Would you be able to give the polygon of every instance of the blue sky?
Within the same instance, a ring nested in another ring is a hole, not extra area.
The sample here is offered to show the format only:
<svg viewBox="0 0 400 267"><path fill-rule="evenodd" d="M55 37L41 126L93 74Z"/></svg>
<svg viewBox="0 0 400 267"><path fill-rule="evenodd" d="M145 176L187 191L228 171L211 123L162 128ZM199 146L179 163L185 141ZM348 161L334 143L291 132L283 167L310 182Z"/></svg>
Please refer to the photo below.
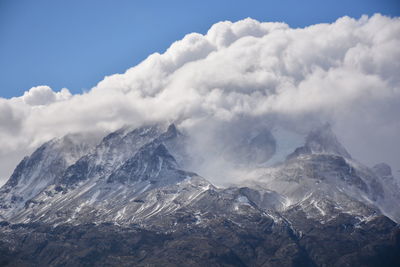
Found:
<svg viewBox="0 0 400 267"><path fill-rule="evenodd" d="M154 52L162 52L173 42L192 32L205 33L213 23L223 20L235 21L248 17L263 21L284 21L294 28L322 22L331 22L342 16L346 15L358 18L363 14L371 15L378 12L387 15L400 16L400 0L357 0L347 1L337 0L333 1L309 0L304 1L292 0L270 1L235 1L229 0L207 1L172 0L168 1L98 0L71 0L65 1L43 0L0 0L0 97L18 96L33 86L48 85L57 91L64 87L68 88L72 93L79 93L92 87L106 75L123 72L141 61Z"/></svg>

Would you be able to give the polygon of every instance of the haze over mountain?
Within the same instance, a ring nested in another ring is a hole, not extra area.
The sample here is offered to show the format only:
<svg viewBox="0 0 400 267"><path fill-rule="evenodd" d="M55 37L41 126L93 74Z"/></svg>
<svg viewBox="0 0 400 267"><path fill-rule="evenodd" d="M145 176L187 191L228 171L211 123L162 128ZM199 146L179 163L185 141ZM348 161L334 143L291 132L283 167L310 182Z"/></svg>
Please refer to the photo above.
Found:
<svg viewBox="0 0 400 267"><path fill-rule="evenodd" d="M4 184L19 161L46 141L73 133L88 133L103 136L126 125L136 127L157 122L173 122L191 137L191 149L207 160L196 162L199 173L215 183L229 183L237 163L228 156L238 152L248 155L245 161L258 165L273 154L274 145L270 145L267 150L249 154L246 148L232 146L222 151L225 144L234 142L245 143L251 140L250 147L269 140L267 129L273 133L277 131L286 138L276 140L283 148L288 141L290 149L318 126L328 122L340 140L354 158L371 167L380 162L386 162L393 167L392 175L397 177L400 166L400 142L398 142L400 105L400 49L400 18L391 18L377 14L371 17L352 18L344 17L331 24L321 24L294 29L283 23L260 22L250 19L234 22L219 22L212 26L206 35L193 33L176 42L163 54L153 54L140 64L123 73L107 77L91 90L83 94L73 95L66 89L56 92L44 85L31 88L22 96L9 99L0 98L0 176Z"/></svg>

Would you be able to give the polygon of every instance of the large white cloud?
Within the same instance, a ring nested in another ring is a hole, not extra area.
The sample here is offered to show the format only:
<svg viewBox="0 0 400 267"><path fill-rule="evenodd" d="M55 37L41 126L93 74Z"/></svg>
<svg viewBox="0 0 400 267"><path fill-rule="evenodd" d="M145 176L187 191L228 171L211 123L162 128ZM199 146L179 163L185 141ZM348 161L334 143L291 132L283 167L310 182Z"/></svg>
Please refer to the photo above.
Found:
<svg viewBox="0 0 400 267"><path fill-rule="evenodd" d="M242 118L251 118L263 121L272 117L297 123L296 127L307 125L312 121L330 121L341 139L355 156L368 164L378 161L386 161L400 169L400 119L400 19L387 17L378 14L369 18L365 16L359 19L344 17L331 24L320 24L302 28L294 29L283 23L262 23L248 18L238 22L220 22L212 26L206 35L193 33L176 42L163 54L153 53L145 61L121 74L109 76L88 92L80 95L71 95L67 89L55 93L47 86L33 87L21 97L0 100L0 176L7 177L21 156L48 139L71 132L113 130L125 124L137 125L151 121L179 121L188 128L201 122L205 125L211 121L237 122Z"/></svg>

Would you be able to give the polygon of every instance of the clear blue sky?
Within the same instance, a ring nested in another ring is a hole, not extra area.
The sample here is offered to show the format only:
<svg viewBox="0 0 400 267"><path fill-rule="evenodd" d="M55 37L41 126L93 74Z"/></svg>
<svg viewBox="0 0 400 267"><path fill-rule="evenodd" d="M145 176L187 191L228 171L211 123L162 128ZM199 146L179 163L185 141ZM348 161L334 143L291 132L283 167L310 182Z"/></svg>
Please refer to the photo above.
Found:
<svg viewBox="0 0 400 267"><path fill-rule="evenodd" d="M205 33L213 23L223 20L236 21L247 17L251 17L261 21L284 21L294 28L322 22L331 22L342 16L346 15L358 18L363 14L371 15L377 12L392 16L400 16L400 0L303 0L258 1L210 0L195 1L187 0L135 0L0 0L0 97L9 97L22 95L25 90L38 85L48 85L57 91L64 87L75 93L79 93L92 87L106 75L122 72L138 63L154 52L163 52L172 42L182 38L186 34L192 32Z"/></svg>

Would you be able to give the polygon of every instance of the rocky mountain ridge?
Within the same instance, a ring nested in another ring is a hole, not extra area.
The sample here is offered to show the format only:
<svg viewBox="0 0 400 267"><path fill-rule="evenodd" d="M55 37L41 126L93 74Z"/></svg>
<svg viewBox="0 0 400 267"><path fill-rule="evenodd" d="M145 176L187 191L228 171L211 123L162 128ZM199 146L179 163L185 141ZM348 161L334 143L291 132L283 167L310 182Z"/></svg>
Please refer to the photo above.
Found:
<svg viewBox="0 0 400 267"><path fill-rule="evenodd" d="M19 164L9 181L0 190L0 215L2 219L0 251L11 265L36 257L37 264L56 265L84 265L88 263L110 265L155 265L163 263L173 265L191 262L195 265L207 264L241 266L312 266L362 264L373 266L386 261L388 266L399 262L400 235L397 223L400 219L398 188L387 167L382 164L370 169L355 161L340 143L327 125L313 131L307 137L303 146L293 150L286 160L269 167L256 167L241 184L226 188L219 188L186 168L194 155L190 155L188 136L177 129L175 125L168 126L157 124L134 129L124 128L108 135L97 145L92 147L59 139L48 142ZM238 158L252 159L252 148L259 158L271 158L278 148L270 131L265 130L248 142L241 142L232 146ZM129 233L129 237L122 238L121 244L133 242L135 249L122 248L116 250L94 247L78 240L73 232L83 232L91 240L101 237L102 242L119 237L123 233ZM29 240L30 247L23 251L17 247L31 233L39 238ZM60 240L79 244L66 255L58 251L66 246ZM134 236L152 236L149 242L133 241ZM89 251L86 256L77 252L83 249ZM260 152L265 145L266 154ZM46 257L51 250L52 259ZM53 229L46 232L47 226Z"/></svg>

